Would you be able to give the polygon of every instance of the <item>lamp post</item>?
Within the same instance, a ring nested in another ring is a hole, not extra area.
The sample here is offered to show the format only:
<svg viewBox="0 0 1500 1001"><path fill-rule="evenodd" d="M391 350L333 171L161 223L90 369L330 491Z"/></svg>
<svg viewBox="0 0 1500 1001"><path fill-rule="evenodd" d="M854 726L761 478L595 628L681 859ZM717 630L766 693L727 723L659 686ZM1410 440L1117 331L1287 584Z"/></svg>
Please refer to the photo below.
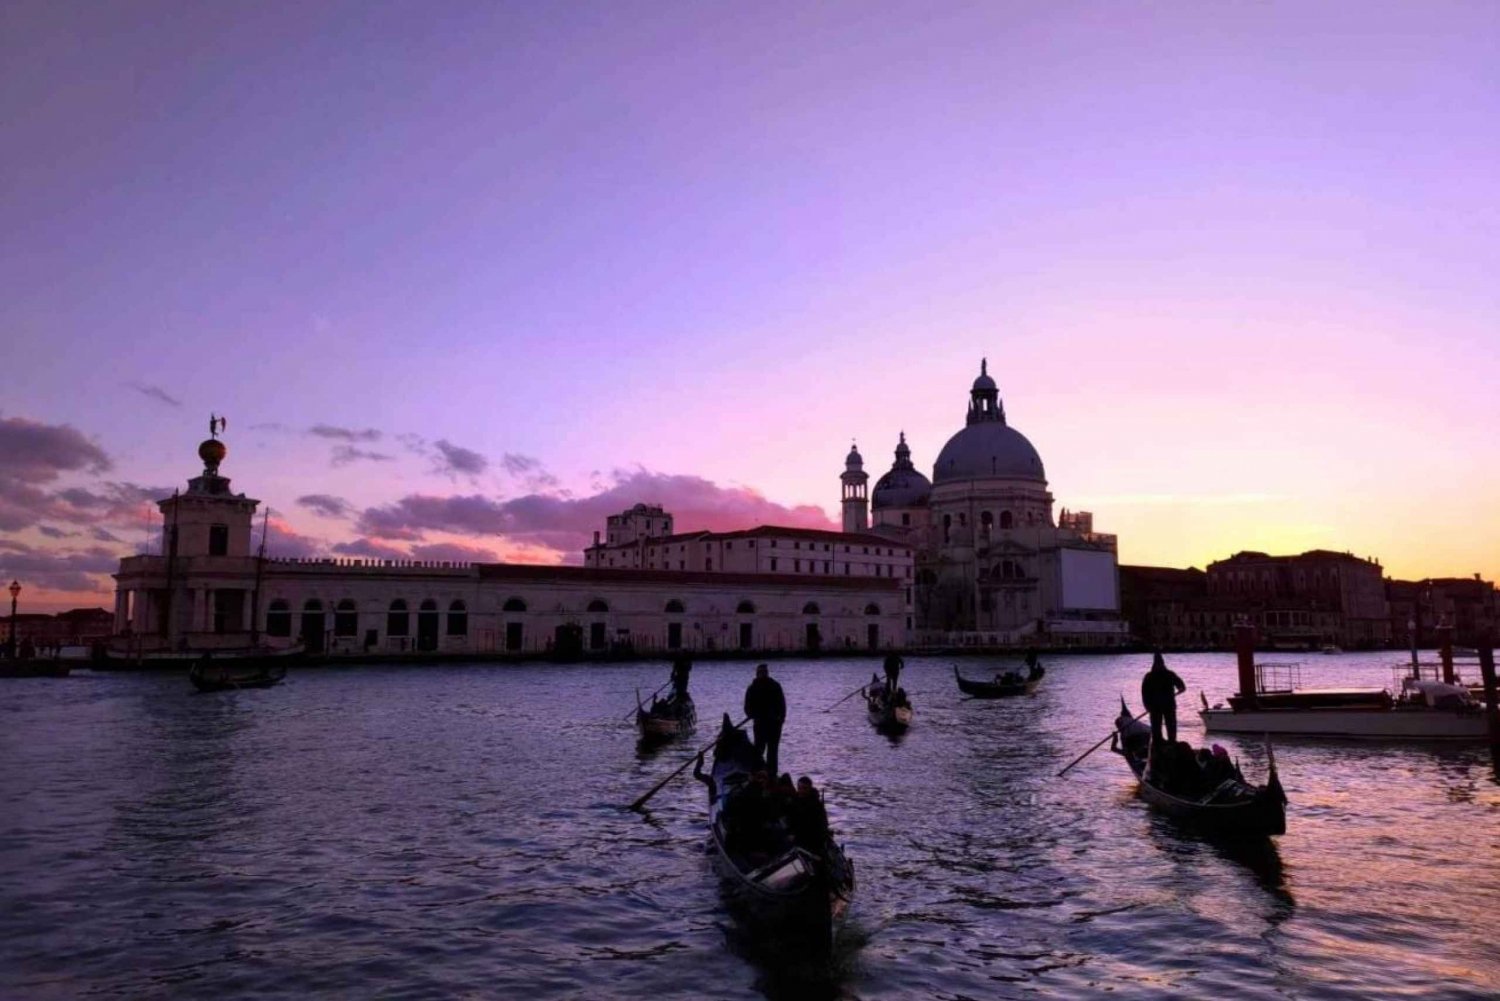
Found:
<svg viewBox="0 0 1500 1001"><path fill-rule="evenodd" d="M22 589L18 581L13 580L8 589L11 599L10 631L8 647L8 658L13 661L16 657L17 639L17 607L18 597Z"/></svg>

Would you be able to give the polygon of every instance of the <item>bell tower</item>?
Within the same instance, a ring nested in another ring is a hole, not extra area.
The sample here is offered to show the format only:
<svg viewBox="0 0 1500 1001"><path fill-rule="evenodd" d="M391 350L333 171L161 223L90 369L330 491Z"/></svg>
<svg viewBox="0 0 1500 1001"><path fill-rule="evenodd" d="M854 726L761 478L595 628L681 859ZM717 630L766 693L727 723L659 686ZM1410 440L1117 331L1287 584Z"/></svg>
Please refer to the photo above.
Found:
<svg viewBox="0 0 1500 1001"><path fill-rule="evenodd" d="M841 474L843 531L847 533L863 532L868 529L868 475L863 469L863 461L856 444L851 444L851 450L846 458L845 471Z"/></svg>

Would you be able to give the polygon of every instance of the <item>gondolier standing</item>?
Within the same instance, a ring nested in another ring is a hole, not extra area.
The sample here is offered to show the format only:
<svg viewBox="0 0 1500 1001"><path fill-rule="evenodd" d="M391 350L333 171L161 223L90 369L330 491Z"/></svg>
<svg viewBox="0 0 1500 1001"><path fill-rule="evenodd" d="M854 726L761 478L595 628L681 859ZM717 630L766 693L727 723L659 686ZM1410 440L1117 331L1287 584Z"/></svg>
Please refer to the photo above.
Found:
<svg viewBox="0 0 1500 1001"><path fill-rule="evenodd" d="M680 703L687 697L689 680L693 662L685 655L679 655L673 663L670 679L673 692L673 699Z"/></svg>
<svg viewBox="0 0 1500 1001"><path fill-rule="evenodd" d="M1187 690L1184 681L1166 666L1162 655L1159 651L1154 654L1152 666L1143 678L1141 685L1141 699L1150 716L1153 746L1159 745L1163 738L1162 728L1165 723L1167 741L1175 745L1177 737L1175 702L1176 695Z"/></svg>
<svg viewBox="0 0 1500 1001"><path fill-rule="evenodd" d="M785 697L781 685L769 676L768 664L759 664L756 670L756 677L748 687L744 699L744 712L754 723L754 746L765 762L768 772L774 775L778 773L778 754L780 737L786 714Z"/></svg>
<svg viewBox="0 0 1500 1001"><path fill-rule="evenodd" d="M899 684L899 676L904 665L902 658L896 654L892 653L885 657L883 668L886 680L886 692L893 694L897 691Z"/></svg>

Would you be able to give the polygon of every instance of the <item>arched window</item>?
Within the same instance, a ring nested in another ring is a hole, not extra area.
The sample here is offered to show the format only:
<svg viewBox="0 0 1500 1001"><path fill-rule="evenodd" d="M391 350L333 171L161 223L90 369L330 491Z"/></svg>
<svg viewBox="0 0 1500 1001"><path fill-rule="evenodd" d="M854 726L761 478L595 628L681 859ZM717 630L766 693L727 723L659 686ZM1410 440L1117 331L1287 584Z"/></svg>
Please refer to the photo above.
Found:
<svg viewBox="0 0 1500 1001"><path fill-rule="evenodd" d="M334 617L334 635L338 637L355 637L358 632L358 616L356 603L351 599L342 599L336 605Z"/></svg>
<svg viewBox="0 0 1500 1001"><path fill-rule="evenodd" d="M671 599L666 603L665 610L666 613L680 614L685 612L685 604L680 599Z"/></svg>
<svg viewBox="0 0 1500 1001"><path fill-rule="evenodd" d="M305 600L303 610L304 612L317 613L323 611L323 606L321 600L314 598Z"/></svg>
<svg viewBox="0 0 1500 1001"><path fill-rule="evenodd" d="M1012 512L1006 510L1001 512L999 522L999 527L1003 530L1008 530L1012 528L1014 523Z"/></svg>
<svg viewBox="0 0 1500 1001"><path fill-rule="evenodd" d="M986 541L990 540L993 524L993 517L991 512L987 510L982 512L980 518L981 538ZM1004 524L1002 519L1002 525Z"/></svg>
<svg viewBox="0 0 1500 1001"><path fill-rule="evenodd" d="M816 602L809 602L803 606L803 614L810 615L816 615L820 614L820 608Z"/></svg>
<svg viewBox="0 0 1500 1001"><path fill-rule="evenodd" d="M600 599L595 599L588 604L587 611L591 613L605 613L609 611L608 603Z"/></svg>
<svg viewBox="0 0 1500 1001"><path fill-rule="evenodd" d="M407 603L401 599L395 599L389 606L386 631L388 636L403 637L409 635L409 615Z"/></svg>
<svg viewBox="0 0 1500 1001"><path fill-rule="evenodd" d="M507 600L503 606L503 611L510 612L524 612L528 609L525 601L516 597Z"/></svg>
<svg viewBox="0 0 1500 1001"><path fill-rule="evenodd" d="M951 516L945 514L942 519L943 539L945 545L951 541L951 528L952 520Z"/></svg>
<svg viewBox="0 0 1500 1001"><path fill-rule="evenodd" d="M446 634L450 636L467 636L467 611L465 602L461 600L453 600L450 605L448 612Z"/></svg>
<svg viewBox="0 0 1500 1001"><path fill-rule="evenodd" d="M291 633L291 615L288 601L277 599L272 601L268 607L266 619L266 634L275 637L289 637Z"/></svg>
<svg viewBox="0 0 1500 1001"><path fill-rule="evenodd" d="M866 606L864 611L866 615L880 615L880 609L878 605L874 603L871 603Z"/></svg>
<svg viewBox="0 0 1500 1001"><path fill-rule="evenodd" d="M736 610L738 614L753 614L757 611L754 603L748 600L740 601Z"/></svg>
<svg viewBox="0 0 1500 1001"><path fill-rule="evenodd" d="M226 556L228 551L229 529L227 524L212 524L209 531L209 556Z"/></svg>

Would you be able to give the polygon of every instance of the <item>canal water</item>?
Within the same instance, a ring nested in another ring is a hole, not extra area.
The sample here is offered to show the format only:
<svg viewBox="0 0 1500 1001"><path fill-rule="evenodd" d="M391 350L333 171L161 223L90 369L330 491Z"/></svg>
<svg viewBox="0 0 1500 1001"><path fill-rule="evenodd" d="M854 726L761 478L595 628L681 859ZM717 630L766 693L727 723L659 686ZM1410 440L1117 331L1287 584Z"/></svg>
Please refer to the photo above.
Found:
<svg viewBox="0 0 1500 1001"><path fill-rule="evenodd" d="M1134 700L1146 656L1051 657L1042 689L1031 699L967 701L956 692L949 660L909 659L905 681L917 710L914 728L897 742L874 733L856 699L822 712L877 667L875 660L778 661L771 666L790 702L782 767L817 780L860 879L853 911L830 960L767 953L728 916L705 846L703 790L686 775L636 814L621 808L685 758L682 748L640 753L627 715L635 694L666 680L666 664L305 668L274 690L197 695L182 676L79 673L65 680L8 681L0 691L0 997L779 998L1354 998L1458 999L1500 997L1500 789L1484 750L1283 743L1275 751L1290 802L1287 834L1260 848L1225 848L1180 830L1139 803L1125 765L1105 748L1059 780L1057 770L1109 731L1122 692ZM1198 690L1217 700L1236 686L1231 655L1180 655L1169 661L1191 686L1181 703L1185 737L1198 742ZM702 663L692 676L705 741L722 711L737 713L751 665ZM1311 657L1308 682L1388 684L1392 654ZM1252 778L1265 774L1258 742L1222 738ZM964 671L979 677L998 662L968 660Z"/></svg>

